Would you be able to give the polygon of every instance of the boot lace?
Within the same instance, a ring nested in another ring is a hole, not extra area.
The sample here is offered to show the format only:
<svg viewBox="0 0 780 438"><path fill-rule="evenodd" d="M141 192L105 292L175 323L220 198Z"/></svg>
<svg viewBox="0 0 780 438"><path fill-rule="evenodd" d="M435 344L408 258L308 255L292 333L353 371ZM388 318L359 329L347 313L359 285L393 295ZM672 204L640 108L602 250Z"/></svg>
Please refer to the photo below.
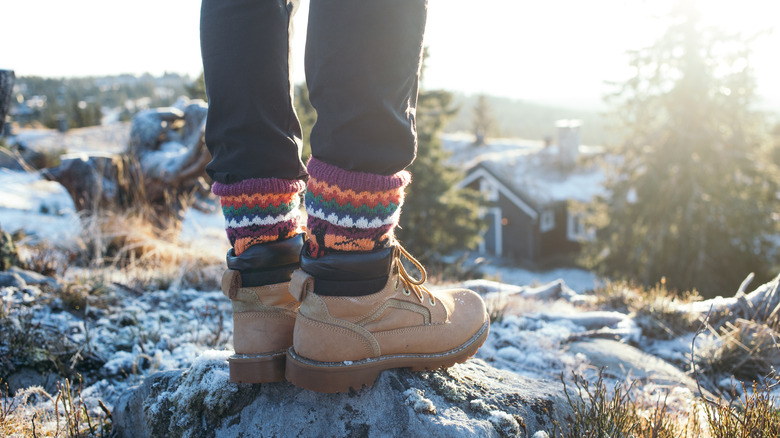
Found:
<svg viewBox="0 0 780 438"><path fill-rule="evenodd" d="M398 243L396 242L395 246L394 259L395 265L399 276L396 280L395 286L397 289L399 282L403 284L405 294L407 295L413 291L422 304L424 301L424 294L429 295L429 302L432 306L436 306L436 300L434 295L423 285L427 279L427 273L423 265ZM421 279L416 279L410 275L403 265L401 257L403 257L410 261L421 273Z"/></svg>

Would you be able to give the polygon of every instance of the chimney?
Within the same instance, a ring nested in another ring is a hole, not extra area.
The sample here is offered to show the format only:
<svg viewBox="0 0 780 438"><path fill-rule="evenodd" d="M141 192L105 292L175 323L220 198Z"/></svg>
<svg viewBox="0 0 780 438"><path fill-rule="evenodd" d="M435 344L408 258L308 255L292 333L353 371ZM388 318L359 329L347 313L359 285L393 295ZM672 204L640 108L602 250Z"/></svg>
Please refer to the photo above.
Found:
<svg viewBox="0 0 780 438"><path fill-rule="evenodd" d="M571 168L575 165L579 154L580 138L580 132L581 120L558 120L556 124L558 140L558 147L559 161L563 167Z"/></svg>

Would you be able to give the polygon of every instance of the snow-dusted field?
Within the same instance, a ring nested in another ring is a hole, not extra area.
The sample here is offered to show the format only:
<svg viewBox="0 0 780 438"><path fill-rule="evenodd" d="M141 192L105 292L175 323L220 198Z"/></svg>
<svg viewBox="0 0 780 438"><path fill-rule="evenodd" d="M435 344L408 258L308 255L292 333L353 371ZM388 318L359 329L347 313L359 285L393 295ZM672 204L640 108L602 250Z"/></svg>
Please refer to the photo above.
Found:
<svg viewBox="0 0 780 438"><path fill-rule="evenodd" d="M115 399L150 373L163 370L188 367L197 356L210 349L231 349L232 325L229 300L218 290L204 291L175 289L152 291L139 294L119 288L112 292L117 297L109 308L89 307L84 314L67 311L60 300L43 299L44 292L34 285L21 289L7 287L0 289L3 305L9 307L23 305L33 324L45 324L49 331L64 336L70 344L82 346L82 356L88 356L101 365L99 369L90 371L82 393L88 401L100 398L110 406ZM509 315L501 322L494 325L489 340L477 355L499 367L513 370L525 375L554 379L562 371L568 371L582 364L582 358L565 352L559 345L570 335L585 329L565 319L545 320L539 316L539 309L532 309L521 315ZM29 243L49 242L64 249L78 241L82 232L80 222L69 196L59 184L43 180L38 174L0 169L0 186L5 188L0 204L0 225L7 233L23 230ZM219 259L227 248L221 212L216 208L212 214L193 210L188 212L180 238L181 244L195 246ZM501 279L503 283L491 283L483 288L483 293L507 291L516 286L546 283L561 277L576 287L592 288L595 280L593 274L571 269L537 273L518 269L489 267L489 275Z"/></svg>
<svg viewBox="0 0 780 438"><path fill-rule="evenodd" d="M231 350L233 329L229 300L218 290L200 290L172 286L162 290L139 290L127 285L118 274L107 268L106 272L74 269L64 283L89 282L79 276L96 275L106 279L102 297L87 298L85 308L74 309L59 295L29 279L23 287L0 287L3 315L21 330L31 329L31 340L38 336L56 337L64 349L71 352L75 370L83 376L82 397L91 410L97 413L98 400L102 400L110 409L120 396L154 372L189 367L200 355ZM681 376L686 371L693 333L662 341L648 338L630 314L598 311L587 292L599 286L599 279L591 273L576 269L558 269L542 272L486 264L484 274L492 280L477 280L465 284L484 295L491 308L504 308L491 328L490 336L476 356L492 365L529 378L553 381L576 372L593 377L600 366L580 350L570 348L572 341L604 337L633 345L678 367ZM83 237L80 220L67 193L59 184L43 180L38 174L0 169L0 227L7 232L24 231L23 245L47 243L61 249L75 248ZM190 210L187 214L178 244L195 249L214 261L217 276L227 247L220 210L215 208L212 213ZM54 410L53 399L30 397L29 385L42 385L49 394L56 394L55 381L61 378L32 371L21 365L8 379L12 391L30 403L19 403L16 413L28 419L42 409ZM686 407L694 395L684 385L672 388L646 381L648 394L674 394L669 400ZM624 380L628 372L617 368L608 375L610 385ZM714 336L705 333L699 340L702 346L715 341Z"/></svg>

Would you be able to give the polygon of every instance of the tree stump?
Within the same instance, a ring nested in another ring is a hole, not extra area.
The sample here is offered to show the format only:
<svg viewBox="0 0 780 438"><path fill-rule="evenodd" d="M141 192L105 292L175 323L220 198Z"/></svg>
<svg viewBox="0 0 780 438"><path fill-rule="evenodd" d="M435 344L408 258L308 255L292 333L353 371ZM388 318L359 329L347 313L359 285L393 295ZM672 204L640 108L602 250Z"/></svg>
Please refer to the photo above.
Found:
<svg viewBox="0 0 780 438"><path fill-rule="evenodd" d="M0 70L0 136L4 131L4 123L10 107L11 97L15 80L14 70Z"/></svg>
<svg viewBox="0 0 780 438"><path fill-rule="evenodd" d="M130 138L125 151L119 155L66 155L62 157L60 166L44 171L45 178L59 182L64 186L72 197L77 210L91 214L104 210L115 212L131 211L140 213L159 229L168 230L178 227L190 195L209 187L204 181L206 164L210 161L210 155L205 145L205 129L207 106L203 101L180 98L173 107L141 111L132 120Z"/></svg>

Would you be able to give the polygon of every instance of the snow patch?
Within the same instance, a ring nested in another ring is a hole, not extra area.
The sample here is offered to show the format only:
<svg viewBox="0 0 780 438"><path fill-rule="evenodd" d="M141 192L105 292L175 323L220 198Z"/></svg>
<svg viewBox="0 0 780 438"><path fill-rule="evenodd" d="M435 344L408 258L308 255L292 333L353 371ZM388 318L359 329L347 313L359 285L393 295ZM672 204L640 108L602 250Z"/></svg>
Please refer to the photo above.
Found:
<svg viewBox="0 0 780 438"><path fill-rule="evenodd" d="M422 390L415 388L410 388L403 393L406 404L412 407L415 412L427 414L436 414L436 408L432 401L424 397L424 393Z"/></svg>
<svg viewBox="0 0 780 438"><path fill-rule="evenodd" d="M489 413L490 415L489 420L500 433L505 436L519 436L521 429L516 419L511 415L505 412L498 410L493 410Z"/></svg>

